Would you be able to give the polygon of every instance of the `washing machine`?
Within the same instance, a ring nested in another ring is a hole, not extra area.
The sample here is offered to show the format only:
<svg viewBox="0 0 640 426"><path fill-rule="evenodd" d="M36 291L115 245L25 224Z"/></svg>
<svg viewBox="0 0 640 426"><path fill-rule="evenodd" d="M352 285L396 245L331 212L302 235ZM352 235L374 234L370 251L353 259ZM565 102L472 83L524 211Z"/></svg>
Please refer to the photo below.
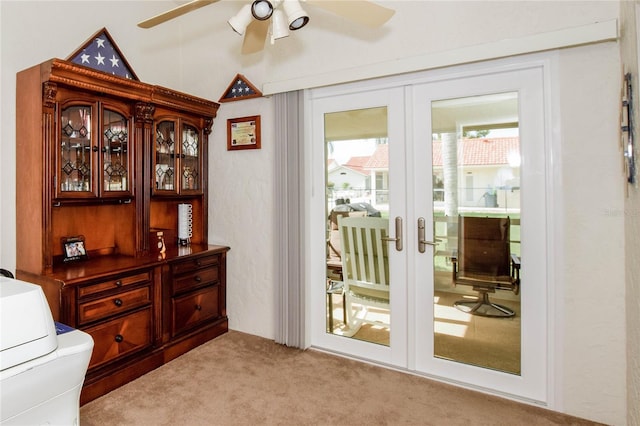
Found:
<svg viewBox="0 0 640 426"><path fill-rule="evenodd" d="M89 334L55 322L41 287L37 285L6 277L0 277L0 425L79 425L79 408L80 394L93 348L93 340Z"/></svg>

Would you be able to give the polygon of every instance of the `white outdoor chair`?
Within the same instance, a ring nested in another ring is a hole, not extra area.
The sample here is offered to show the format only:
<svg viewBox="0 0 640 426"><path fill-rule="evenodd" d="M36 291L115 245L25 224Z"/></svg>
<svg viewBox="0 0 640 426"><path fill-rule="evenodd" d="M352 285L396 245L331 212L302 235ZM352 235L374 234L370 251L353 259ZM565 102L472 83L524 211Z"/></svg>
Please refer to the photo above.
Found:
<svg viewBox="0 0 640 426"><path fill-rule="evenodd" d="M363 323L390 325L390 320L384 321L367 317L369 308L381 308L389 311L389 264L387 244L382 238L388 238L388 220L376 217L338 217L338 226L342 247L342 268L345 296L345 308L348 329L342 334L351 335L356 333ZM390 318L388 313L381 318ZM356 311L355 303L360 307Z"/></svg>

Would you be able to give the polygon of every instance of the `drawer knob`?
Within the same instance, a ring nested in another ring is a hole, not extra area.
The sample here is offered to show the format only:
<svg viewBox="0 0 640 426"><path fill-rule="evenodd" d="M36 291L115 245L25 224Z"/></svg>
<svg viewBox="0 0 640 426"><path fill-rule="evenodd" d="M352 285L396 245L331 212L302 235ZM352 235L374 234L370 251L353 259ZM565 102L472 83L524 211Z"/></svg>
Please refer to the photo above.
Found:
<svg viewBox="0 0 640 426"><path fill-rule="evenodd" d="M123 281L119 280L115 282L115 284L117 287L121 287L122 286L122 282Z"/></svg>
<svg viewBox="0 0 640 426"><path fill-rule="evenodd" d="M201 311L202 310L202 306L198 304L197 305L196 303L195 308L197 311Z"/></svg>
<svg viewBox="0 0 640 426"><path fill-rule="evenodd" d="M203 281L202 280L200 276L196 276L195 275L194 280L199 283L199 282Z"/></svg>
<svg viewBox="0 0 640 426"><path fill-rule="evenodd" d="M117 334L115 337L115 341L119 343L123 341L124 339L122 335L121 334Z"/></svg>
<svg viewBox="0 0 640 426"><path fill-rule="evenodd" d="M196 266L201 266L201 262L198 258L196 261L195 259Z"/></svg>
<svg viewBox="0 0 640 426"><path fill-rule="evenodd" d="M121 299L117 298L118 299L114 299L114 304L119 307L122 306L123 303Z"/></svg>

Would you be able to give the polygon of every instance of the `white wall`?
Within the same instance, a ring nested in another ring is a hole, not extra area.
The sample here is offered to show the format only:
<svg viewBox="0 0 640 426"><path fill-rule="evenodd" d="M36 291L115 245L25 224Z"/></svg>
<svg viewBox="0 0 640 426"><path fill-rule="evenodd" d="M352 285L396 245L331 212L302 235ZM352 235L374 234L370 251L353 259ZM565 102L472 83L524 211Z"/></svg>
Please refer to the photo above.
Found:
<svg viewBox="0 0 640 426"><path fill-rule="evenodd" d="M626 368L625 355L625 324L624 217L619 213L624 205L624 180L618 134L619 125L620 81L619 55L614 42L600 45L576 48L561 52L559 59L559 85L553 89L560 98L560 136L562 152L559 165L562 181L556 182L562 195L563 210L555 210L565 239L558 241L563 255L558 261L560 296L557 300L564 324L560 332L562 336L561 373L563 405L572 414L589 413L592 418L608 423L623 424L625 408L624 392ZM622 256L616 260L610 256Z"/></svg>
<svg viewBox="0 0 640 426"><path fill-rule="evenodd" d="M625 201L624 211L620 212L624 218L626 235L631 236L625 240L626 268L626 289L627 325L627 381L628 425L640 425L640 316L638 312L640 304L640 246L637 242L637 237L640 233L640 198L637 188L631 189ZM621 43L624 73L631 73L633 77L634 96L636 100L634 105L635 113L633 118L635 125L636 146L640 143L638 129L640 121L640 105L637 101L640 97L638 71L639 73L639 52L640 44L636 33L640 25L640 1L623 2L621 9L621 20L625 30Z"/></svg>
<svg viewBox="0 0 640 426"><path fill-rule="evenodd" d="M430 53L437 53L548 32L618 18L618 4L614 1L446 1L375 1L397 11L388 24L376 31L361 27L311 6L307 8L313 19L305 29L286 39L280 41L267 58L264 81L268 83L328 74L338 70L364 70L371 68L379 69L382 62L392 69L396 60L418 57Z"/></svg>
<svg viewBox="0 0 640 426"><path fill-rule="evenodd" d="M52 57L66 58L97 30L106 26L140 79L217 101L237 72L243 74L255 85L383 63L392 63L397 58L404 58L619 18L618 1L490 2L387 1L398 12L386 27L373 31L349 25L339 17L308 7L313 19L308 27L255 56L238 56L241 42L225 22L242 4L225 0L150 30L137 29L136 22L174 6L174 2L100 2L58 1L26 2L0 1L0 45L1 65L0 141L7 167L0 168L0 195L7 207L0 212L0 267L15 268L15 210L16 170L25 173L15 162L15 73ZM617 42L562 50L558 55L558 86L552 88L559 106L554 137L561 144L562 156L554 160L559 193L553 214L561 225L557 243L566 255L557 262L559 297L549 301L561 316L555 330L559 352L553 361L558 387L555 392L556 407L568 413L611 424L625 425L625 347L625 251L638 254L640 244L625 238L624 226L637 234L638 228L624 213L626 208L637 208L637 193L626 204L617 129L621 70ZM230 245L228 276L228 310L231 328L273 339L274 333L274 222L276 216L273 183L274 161L273 100L264 98L222 104L210 140L210 207L210 240ZM226 118L262 115L262 150L226 152ZM638 267L630 257L627 266L638 277ZM630 354L638 356L638 340L634 340ZM639 292L628 277L627 287ZM635 396L640 380L635 378Z"/></svg>
<svg viewBox="0 0 640 426"><path fill-rule="evenodd" d="M275 240L274 236L276 208L273 174L275 161L274 130L274 106L270 99L258 98L222 104L212 134L209 178L210 186L210 221L209 228L210 242L218 242L232 247L227 257L227 310L230 328L270 338L275 336L274 310L275 292L274 278L277 253L274 249ZM226 151L226 119L261 115L261 150Z"/></svg>

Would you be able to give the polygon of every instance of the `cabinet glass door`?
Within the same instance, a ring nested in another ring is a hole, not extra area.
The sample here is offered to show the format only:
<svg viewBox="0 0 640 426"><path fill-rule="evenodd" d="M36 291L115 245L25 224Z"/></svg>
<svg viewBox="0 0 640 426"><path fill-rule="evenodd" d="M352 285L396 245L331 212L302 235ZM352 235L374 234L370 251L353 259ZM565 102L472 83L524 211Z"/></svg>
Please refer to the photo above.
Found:
<svg viewBox="0 0 640 426"><path fill-rule="evenodd" d="M102 158L103 164L103 192L115 192L128 191L130 183L128 177L129 166L128 161L128 121L125 116L117 112L105 109L103 113L102 133L103 135Z"/></svg>
<svg viewBox="0 0 640 426"><path fill-rule="evenodd" d="M94 159L92 151L92 105L75 105L63 109L61 115L61 129L59 153L59 178L58 186L59 194L70 193L88 192L93 193L92 174Z"/></svg>
<svg viewBox="0 0 640 426"><path fill-rule="evenodd" d="M162 121L156 127L155 152L155 191L174 191L175 185L175 161L176 155L175 135L176 123L172 121Z"/></svg>
<svg viewBox="0 0 640 426"><path fill-rule="evenodd" d="M200 190L200 168L199 139L199 132L195 127L185 124L182 129L181 158L181 189L187 191Z"/></svg>

